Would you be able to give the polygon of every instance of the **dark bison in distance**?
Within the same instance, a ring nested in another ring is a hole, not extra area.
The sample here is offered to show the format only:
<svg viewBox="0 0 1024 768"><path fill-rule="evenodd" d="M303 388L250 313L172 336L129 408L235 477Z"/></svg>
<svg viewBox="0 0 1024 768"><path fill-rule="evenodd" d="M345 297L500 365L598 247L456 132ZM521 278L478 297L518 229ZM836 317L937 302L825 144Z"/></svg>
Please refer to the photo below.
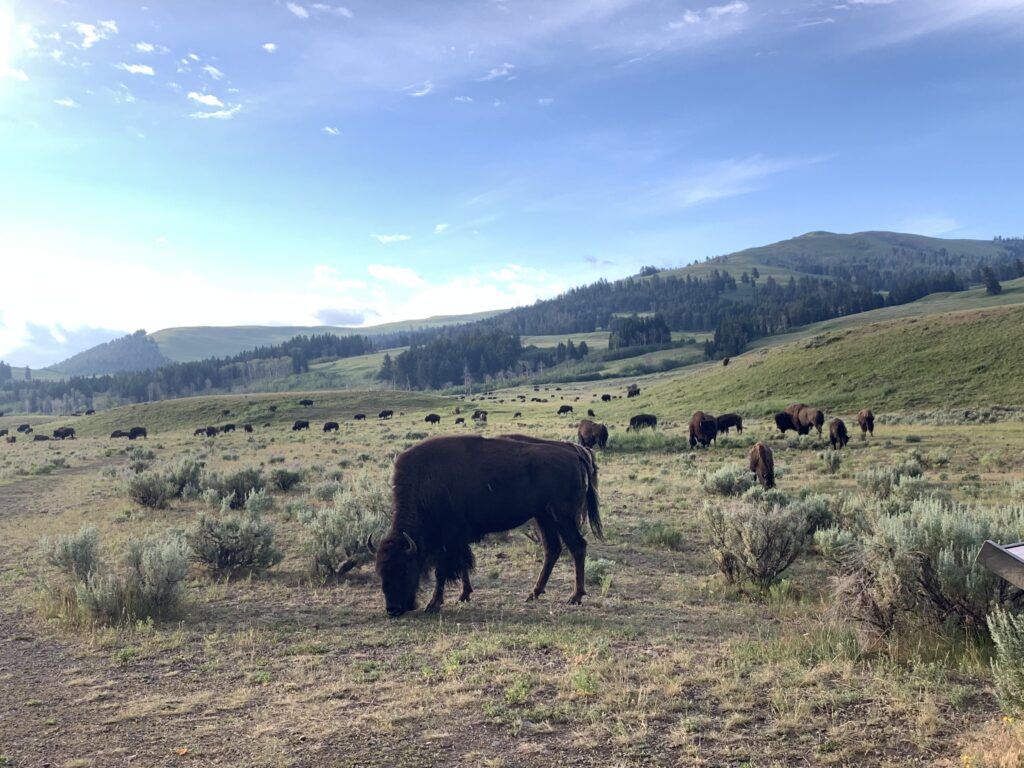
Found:
<svg viewBox="0 0 1024 768"><path fill-rule="evenodd" d="M569 405L561 405L558 410L557 415L561 415L566 414L573 413L573 407Z"/></svg>
<svg viewBox="0 0 1024 768"><path fill-rule="evenodd" d="M657 416L650 414L639 414L631 417L627 431L632 431L647 427L652 429L656 428L657 422Z"/></svg>
<svg viewBox="0 0 1024 768"><path fill-rule="evenodd" d="M250 423L247 423L243 424L243 430L247 433L253 433L254 429L252 424Z"/></svg>
<svg viewBox="0 0 1024 768"><path fill-rule="evenodd" d="M427 415L424 419L425 422L430 424L435 425L440 423L441 419L440 415L433 413Z"/></svg>
<svg viewBox="0 0 1024 768"><path fill-rule="evenodd" d="M138 426L134 426L129 429L128 436L129 440L134 440L140 437L148 440L147 431L145 427Z"/></svg>
<svg viewBox="0 0 1024 768"><path fill-rule="evenodd" d="M27 434L31 433L32 430L30 424L20 424L16 429L17 432Z"/></svg>
<svg viewBox="0 0 1024 768"><path fill-rule="evenodd" d="M591 418L595 418L595 413L592 409L588 409L587 412L587 416Z"/></svg>
<svg viewBox="0 0 1024 768"><path fill-rule="evenodd" d="M75 439L75 432L74 428L68 427L60 427L62 428L55 429L52 434L54 439Z"/></svg>
<svg viewBox="0 0 1024 768"><path fill-rule="evenodd" d="M115 438L129 438L129 432L122 430L116 430L111 433L110 438L114 439Z"/></svg>
<svg viewBox="0 0 1024 768"><path fill-rule="evenodd" d="M600 398L602 402L609 402L612 400L612 396L609 394L602 394Z"/></svg>
<svg viewBox="0 0 1024 768"><path fill-rule="evenodd" d="M226 423L221 428L221 432L225 433L232 432L236 430L236 425L233 423Z"/></svg>
<svg viewBox="0 0 1024 768"><path fill-rule="evenodd" d="M95 414L95 410L93 409L89 409L85 411L85 416L93 415Z"/></svg>
<svg viewBox="0 0 1024 768"><path fill-rule="evenodd" d="M516 411L513 415L513 418L520 418L522 417L522 413L520 411Z"/></svg>
<svg viewBox="0 0 1024 768"><path fill-rule="evenodd" d="M394 414L393 410L389 409L384 409L379 412L378 417L379 419L383 420L392 418L393 414Z"/></svg>
<svg viewBox="0 0 1024 768"><path fill-rule="evenodd" d="M590 448L597 447L603 449L605 448L608 440L608 431L606 426L589 420L582 420L579 425L577 434L580 445Z"/></svg>
<svg viewBox="0 0 1024 768"><path fill-rule="evenodd" d="M869 409L863 409L858 413L857 420L862 433L870 433L873 437L874 419L874 413Z"/></svg>
<svg viewBox="0 0 1024 768"><path fill-rule="evenodd" d="M329 422L325 422L323 426L323 432L327 433L332 431L337 432L339 429L339 423L331 421Z"/></svg>
<svg viewBox="0 0 1024 768"><path fill-rule="evenodd" d="M359 413L354 415L354 420L359 421L363 421L366 419L366 415L362 413Z"/></svg>
<svg viewBox="0 0 1024 768"><path fill-rule="evenodd" d="M456 418L454 423L457 425L463 424L462 425L466 424L465 423L465 418L460 416Z"/></svg>
<svg viewBox="0 0 1024 768"><path fill-rule="evenodd" d="M16 442L17 438L15 435L6 435L5 439L7 443L11 444Z"/></svg>
<svg viewBox="0 0 1024 768"><path fill-rule="evenodd" d="M41 434L34 434L33 437L33 441L48 441L51 439L49 436Z"/></svg>
<svg viewBox="0 0 1024 768"><path fill-rule="evenodd" d="M631 398L637 396L639 396L641 391L639 386L635 384L631 384L627 390L627 398Z"/></svg>
<svg viewBox="0 0 1024 768"><path fill-rule="evenodd" d="M715 417L707 414L702 411L697 411L692 414L689 424L689 444L692 449L699 443L702 447L706 447L717 438L717 423Z"/></svg>
<svg viewBox="0 0 1024 768"><path fill-rule="evenodd" d="M830 444L833 449L840 449L846 446L849 439L847 429L845 424L840 418L835 418L829 424Z"/></svg>
<svg viewBox="0 0 1024 768"><path fill-rule="evenodd" d="M476 409L472 415L473 420L482 420L486 421L488 411L480 409Z"/></svg>
<svg viewBox="0 0 1024 768"><path fill-rule="evenodd" d="M0 429L0 436L7 436L9 431L8 429L4 428L5 429Z"/></svg>
<svg viewBox="0 0 1024 768"><path fill-rule="evenodd" d="M207 427L201 427L196 429L195 428L193 435L196 436L205 436L207 433Z"/></svg>
<svg viewBox="0 0 1024 768"><path fill-rule="evenodd" d="M308 420L296 420L292 427L292 431L308 430L310 425Z"/></svg>
<svg viewBox="0 0 1024 768"><path fill-rule="evenodd" d="M773 455L771 449L762 442L757 442L751 449L748 455L750 471L754 473L758 481L763 488L768 489L775 487L775 481Z"/></svg>
<svg viewBox="0 0 1024 768"><path fill-rule="evenodd" d="M597 469L590 450L573 444L510 436L490 439L477 436L446 436L429 439L401 453L396 460L393 481L393 518L391 527L376 549L376 564L388 614L394 617L416 608L416 596L423 574L434 568L436 589L424 612L440 611L446 583L462 579L461 601L467 601L472 591L469 576L475 561L469 545L491 533L509 530L535 519L544 544L545 560L530 599L541 596L565 542L574 557L577 587L569 602L579 604L585 594L584 581L586 542L579 529L587 519L594 534L602 538L597 489Z"/></svg>
<svg viewBox="0 0 1024 768"><path fill-rule="evenodd" d="M736 428L738 433L742 433L743 429L742 418L736 414L731 413L721 415L716 418L717 429L719 433L728 434L730 428Z"/></svg>
<svg viewBox="0 0 1024 768"><path fill-rule="evenodd" d="M306 407L312 407L314 403L314 400L308 399L303 399L299 401L299 405Z"/></svg>

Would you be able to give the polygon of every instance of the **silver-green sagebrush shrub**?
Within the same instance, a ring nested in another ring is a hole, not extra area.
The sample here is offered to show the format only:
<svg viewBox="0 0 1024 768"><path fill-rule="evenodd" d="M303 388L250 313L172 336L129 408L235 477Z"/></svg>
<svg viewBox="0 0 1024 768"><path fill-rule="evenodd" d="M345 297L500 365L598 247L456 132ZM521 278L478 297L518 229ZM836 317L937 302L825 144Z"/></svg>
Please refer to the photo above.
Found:
<svg viewBox="0 0 1024 768"><path fill-rule="evenodd" d="M252 514L257 515L270 511L274 508L274 499L266 489L254 490L250 492L245 501L245 509Z"/></svg>
<svg viewBox="0 0 1024 768"><path fill-rule="evenodd" d="M212 571L219 573L230 573L240 571L256 572L272 567L283 559L283 554L274 543L275 531L273 525L256 517L231 514L224 516L201 515L187 537L195 557Z"/></svg>
<svg viewBox="0 0 1024 768"><path fill-rule="evenodd" d="M1011 715L1017 716L1024 713L1024 615L1017 614L997 606L987 618L987 626L995 646L996 655L991 664L998 697L1003 710Z"/></svg>
<svg viewBox="0 0 1024 768"><path fill-rule="evenodd" d="M807 525L803 515L788 508L766 507L740 502L722 505L706 503L703 512L703 531L709 543L713 560L730 583L742 584L749 582L765 593L792 564L804 549Z"/></svg>
<svg viewBox="0 0 1024 768"><path fill-rule="evenodd" d="M241 509L245 504L247 498L253 490L263 490L266 486L266 481L260 469L251 467L223 475L215 474L207 475L204 484L204 488L217 490L220 499L229 499L228 503L231 509Z"/></svg>
<svg viewBox="0 0 1024 768"><path fill-rule="evenodd" d="M98 530L90 526L81 528L78 533L58 536L54 541L44 536L40 541L40 547L46 561L66 573L80 578L84 578L98 569L100 548Z"/></svg>
<svg viewBox="0 0 1024 768"><path fill-rule="evenodd" d="M336 492L328 506L300 513L307 532L306 545L312 572L323 580L338 578L354 568L369 562L373 556L367 547L368 539L372 536L378 539L390 520L391 504L391 491L389 482L382 477L362 475L348 488Z"/></svg>
<svg viewBox="0 0 1024 768"><path fill-rule="evenodd" d="M838 451L826 450L818 454L819 458L822 462L823 470L826 474L836 474L840 469L842 462L842 457Z"/></svg>
<svg viewBox="0 0 1024 768"><path fill-rule="evenodd" d="M165 509L169 504L170 500L177 495L176 490L169 479L163 475L156 472L147 471L131 476L127 481L127 492L130 499L143 507L154 509Z"/></svg>
<svg viewBox="0 0 1024 768"><path fill-rule="evenodd" d="M701 473L700 480L702 487L709 493L725 496L739 496L746 492L753 484L753 476L746 466L734 463L725 465L713 471L705 471Z"/></svg>

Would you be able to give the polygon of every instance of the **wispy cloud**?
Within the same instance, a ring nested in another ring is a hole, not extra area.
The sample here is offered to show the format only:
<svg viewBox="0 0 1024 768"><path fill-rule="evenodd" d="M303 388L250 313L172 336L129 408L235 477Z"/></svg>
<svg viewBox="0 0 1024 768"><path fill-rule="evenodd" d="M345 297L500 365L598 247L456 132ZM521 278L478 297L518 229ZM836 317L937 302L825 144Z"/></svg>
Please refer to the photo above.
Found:
<svg viewBox="0 0 1024 768"><path fill-rule="evenodd" d="M812 18L800 20L796 26L799 28L805 28L835 23L835 19L831 17L822 17L820 18Z"/></svg>
<svg viewBox="0 0 1024 768"><path fill-rule="evenodd" d="M337 127L331 126L324 126L321 130L325 133L332 136L336 136L340 135L341 131Z"/></svg>
<svg viewBox="0 0 1024 768"><path fill-rule="evenodd" d="M212 112L199 112L191 113L188 117L195 119L212 119L225 120L230 119L242 109L241 105L235 105L229 108Z"/></svg>
<svg viewBox="0 0 1024 768"><path fill-rule="evenodd" d="M286 8L297 17L304 20L309 18L309 11L303 6L294 2L286 2Z"/></svg>
<svg viewBox="0 0 1024 768"><path fill-rule="evenodd" d="M327 13L350 19L354 17L352 11L345 7L341 6L334 6L322 3L315 3L310 6L315 10L323 13Z"/></svg>
<svg viewBox="0 0 1024 768"><path fill-rule="evenodd" d="M89 49L96 43L118 33L118 28L116 22L112 20L104 20L94 24L79 22L71 22L70 27L81 36L83 40L78 44L72 44L82 49Z"/></svg>
<svg viewBox="0 0 1024 768"><path fill-rule="evenodd" d="M195 91L187 93L187 98L205 106L214 107L224 107L224 103L219 98L212 94L193 92Z"/></svg>
<svg viewBox="0 0 1024 768"><path fill-rule="evenodd" d="M741 0L735 0L732 2L719 6L708 7L705 12L711 19L716 19L728 16L736 16L744 14L749 10L749 5Z"/></svg>
<svg viewBox="0 0 1024 768"><path fill-rule="evenodd" d="M28 82L29 78L25 71L21 69L8 67L0 67L0 78L5 78Z"/></svg>
<svg viewBox="0 0 1024 768"><path fill-rule="evenodd" d="M537 102L539 106L544 107L550 106L554 102L554 98L543 97L545 98L538 98Z"/></svg>
<svg viewBox="0 0 1024 768"><path fill-rule="evenodd" d="M166 46L147 42L139 42L134 45L135 50L140 53L160 53L162 54L170 52Z"/></svg>
<svg viewBox="0 0 1024 768"><path fill-rule="evenodd" d="M410 268L400 266L373 264L367 265L367 272L375 278L391 283L411 288L415 288L425 284L423 278Z"/></svg>
<svg viewBox="0 0 1024 768"><path fill-rule="evenodd" d="M80 105L72 99L68 98L62 98L54 101L55 104L68 108L78 108Z"/></svg>
<svg viewBox="0 0 1024 768"><path fill-rule="evenodd" d="M411 86L405 90L410 96L417 97L425 96L431 93L434 88L433 84L429 79L420 86Z"/></svg>
<svg viewBox="0 0 1024 768"><path fill-rule="evenodd" d="M469 103L473 102L473 98L469 96L462 95L454 97L453 101L461 103Z"/></svg>
<svg viewBox="0 0 1024 768"><path fill-rule="evenodd" d="M498 67L491 68L486 74L476 79L482 82L501 78L506 79L514 79L513 71L517 66L507 62Z"/></svg>
<svg viewBox="0 0 1024 768"><path fill-rule="evenodd" d="M311 287L325 289L342 293L353 290L362 290L366 288L366 282L356 279L342 279L339 269L323 264L314 266Z"/></svg>
<svg viewBox="0 0 1024 768"><path fill-rule="evenodd" d="M404 234L387 234L385 235L379 234L370 235L380 243L386 245L411 240L411 236Z"/></svg>
<svg viewBox="0 0 1024 768"><path fill-rule="evenodd" d="M766 179L777 174L825 161L826 157L790 158L768 158L758 154L744 159L730 159L702 167L692 174L672 182L667 188L658 193L664 195L671 206L684 208L719 199L750 193L761 187Z"/></svg>
<svg viewBox="0 0 1024 768"><path fill-rule="evenodd" d="M272 53L276 52L277 48L276 44L272 42L269 42L262 45L262 49L268 53Z"/></svg>
<svg viewBox="0 0 1024 768"><path fill-rule="evenodd" d="M155 71L151 66L143 64L127 64L122 62L115 65L115 68L122 70L131 74L138 74L150 76L155 76Z"/></svg>
<svg viewBox="0 0 1024 768"><path fill-rule="evenodd" d="M211 65L204 65L202 68L204 72L208 75L213 79L218 81L222 79L224 75L219 69Z"/></svg>
<svg viewBox="0 0 1024 768"><path fill-rule="evenodd" d="M446 223L440 223L434 226L434 234L439 234L445 231L450 225Z"/></svg>

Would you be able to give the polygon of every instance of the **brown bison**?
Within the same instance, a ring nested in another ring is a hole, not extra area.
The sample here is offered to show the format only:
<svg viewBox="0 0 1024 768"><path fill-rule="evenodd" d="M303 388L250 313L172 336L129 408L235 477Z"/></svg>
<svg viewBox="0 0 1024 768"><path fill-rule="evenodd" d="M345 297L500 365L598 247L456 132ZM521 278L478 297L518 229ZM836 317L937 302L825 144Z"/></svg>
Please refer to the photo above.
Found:
<svg viewBox="0 0 1024 768"><path fill-rule="evenodd" d="M631 384L627 390L627 398L631 398L640 395L641 391L639 386L635 384Z"/></svg>
<svg viewBox="0 0 1024 768"><path fill-rule="evenodd" d="M382 420L391 419L394 413L392 409L384 409L379 412L378 418Z"/></svg>
<svg viewBox="0 0 1024 768"><path fill-rule="evenodd" d="M801 435L805 435L809 433L812 428L816 429L820 438L822 435L822 431L825 421L824 413L820 410L803 404L792 404L783 411L789 414L792 419L793 428Z"/></svg>
<svg viewBox="0 0 1024 768"><path fill-rule="evenodd" d="M68 427L60 427L62 428L55 429L52 434L54 439L58 439L62 440L67 439L75 439L75 432L74 428Z"/></svg>
<svg viewBox="0 0 1024 768"><path fill-rule="evenodd" d="M750 469L756 476L758 481L763 488L768 489L775 487L775 482L773 454L770 448L762 442L757 442L751 449L748 455Z"/></svg>
<svg viewBox="0 0 1024 768"><path fill-rule="evenodd" d="M566 414L573 413L573 407L570 405L561 405L557 411L557 415L561 415Z"/></svg>
<svg viewBox="0 0 1024 768"><path fill-rule="evenodd" d="M376 549L376 562L388 615L394 617L416 608L416 596L422 576L433 567L435 578L434 594L424 610L429 614L441 610L446 583L462 579L461 602L469 599L472 588L468 577L475 563L470 545L490 533L510 530L535 519L545 546L545 560L530 599L537 599L543 592L564 543L573 554L576 570L576 589L569 602L579 604L585 594L584 581L586 542L579 529L587 519L594 534L602 538L597 489L597 469L590 450L576 445L511 436L493 439L474 436L448 436L429 439L401 453L396 460L393 479L393 518L391 527Z"/></svg>
<svg viewBox="0 0 1024 768"><path fill-rule="evenodd" d="M697 411L692 414L689 424L689 444L692 449L699 443L702 447L706 447L712 442L716 442L717 434L717 423L715 417L707 414L702 411Z"/></svg>
<svg viewBox="0 0 1024 768"><path fill-rule="evenodd" d="M743 430L742 418L739 415L732 413L720 415L716 419L717 431L726 435L731 428L735 427L740 434Z"/></svg>
<svg viewBox="0 0 1024 768"><path fill-rule="evenodd" d="M441 417L437 414L431 413L426 416L424 420L427 423L436 425L440 423Z"/></svg>
<svg viewBox="0 0 1024 768"><path fill-rule="evenodd" d="M292 427L292 431L308 430L310 426L308 420L296 420Z"/></svg>
<svg viewBox="0 0 1024 768"><path fill-rule="evenodd" d="M863 409L858 413L857 420L862 433L870 433L873 437L874 419L874 413L869 409Z"/></svg>
<svg viewBox="0 0 1024 768"><path fill-rule="evenodd" d="M252 424L250 423L247 423L243 424L243 430L247 433L253 433L254 429Z"/></svg>
<svg viewBox="0 0 1024 768"><path fill-rule="evenodd" d="M648 427L652 429L656 428L657 422L657 416L650 414L640 414L632 416L627 428L627 432L641 429L642 428Z"/></svg>
<svg viewBox="0 0 1024 768"><path fill-rule="evenodd" d="M590 448L598 447L604 450L608 440L608 431L606 426L589 420L582 420L579 425L577 434L580 445Z"/></svg>
<svg viewBox="0 0 1024 768"><path fill-rule="evenodd" d="M339 429L339 424L336 422L330 421L324 423L323 428L323 432L337 432Z"/></svg>
<svg viewBox="0 0 1024 768"><path fill-rule="evenodd" d="M829 424L830 444L833 449L840 449L846 446L849 439L847 429L845 424L840 418L834 418Z"/></svg>
<svg viewBox="0 0 1024 768"><path fill-rule="evenodd" d="M193 435L196 436L205 436L207 433L207 427L201 427L196 429L195 428Z"/></svg>
<svg viewBox="0 0 1024 768"><path fill-rule="evenodd" d="M14 435L9 435L5 437L5 439L7 443L15 443L17 439L18 438Z"/></svg>

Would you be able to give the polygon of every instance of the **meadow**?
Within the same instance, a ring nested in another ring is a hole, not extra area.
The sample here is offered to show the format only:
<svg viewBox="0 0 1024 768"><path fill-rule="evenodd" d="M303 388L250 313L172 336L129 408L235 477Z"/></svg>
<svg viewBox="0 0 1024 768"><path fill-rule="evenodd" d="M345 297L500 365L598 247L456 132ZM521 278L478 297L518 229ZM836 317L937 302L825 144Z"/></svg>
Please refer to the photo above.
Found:
<svg viewBox="0 0 1024 768"><path fill-rule="evenodd" d="M707 399L717 407L730 395L720 366L687 378L647 377L640 397L626 400L623 382L503 390L477 401L398 392L317 392L312 409L298 405L299 394L208 397L132 406L74 420L78 440L0 446L0 765L427 765L531 766L536 765L982 765L1015 726L1001 718L990 669L991 645L922 626L879 640L866 640L856 625L835 617L832 589L837 568L815 540L765 593L727 583L709 552L705 510L734 503L708 490L707 474L742 463L753 440L762 438L774 449L780 491L795 500L825 495L831 508L872 495L865 473L914 461L923 469L913 488L978 505L1019 504L1024 463L1024 423L888 424L881 408L875 437L853 438L836 463L816 438L781 437L757 411L745 417L747 429L694 452L685 444L688 414ZM569 606L573 568L562 558L542 599L526 603L543 554L526 529L479 543L472 601L460 605L451 593L442 613L388 619L369 555L340 579L324 580L310 571L308 514L355 488L386 488L394 455L432 434L521 432L553 439L573 439L576 418L554 414L561 403L573 404L578 417L591 407L612 432L609 447L598 455L605 542L589 535L588 594L581 607ZM108 623L86 620L55 597L61 577L44 555L39 542L95 527L104 564L118 563L133 537L193 526L200 515L225 515L209 497L174 498L164 510L133 503L126 489L136 472L157 472L189 458L202 461L207 472L296 470L303 480L288 491L274 489L261 499L259 518L273 527L281 562L261 572L213 575L197 563L188 570L181 607L169 618ZM230 421L255 423L255 432L193 437L194 427ZM656 433L626 434L629 414L646 411L660 415ZM489 410L487 425L455 426L453 411L477 406ZM150 437L130 443L108 438L111 429L146 424ZM292 432L294 418L309 418L312 431ZM837 411L855 432L852 403ZM443 415L437 429L423 423L428 411ZM341 422L338 434L320 431L327 419ZM383 406L395 409L394 420L374 418ZM605 391L622 398L600 402Z"/></svg>

